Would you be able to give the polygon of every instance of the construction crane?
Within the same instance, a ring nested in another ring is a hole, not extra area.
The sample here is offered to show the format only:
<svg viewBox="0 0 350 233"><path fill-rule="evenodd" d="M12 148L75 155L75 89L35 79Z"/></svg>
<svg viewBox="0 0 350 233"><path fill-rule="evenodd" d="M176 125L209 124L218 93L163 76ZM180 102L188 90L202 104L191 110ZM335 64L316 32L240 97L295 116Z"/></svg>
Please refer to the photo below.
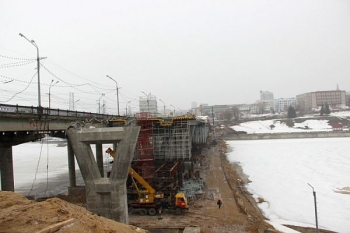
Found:
<svg viewBox="0 0 350 233"><path fill-rule="evenodd" d="M176 215L181 215L184 211L189 209L188 201L184 193L180 192L173 197L164 197L164 192L158 192L141 176L133 169L130 166L129 170L129 174L131 177L135 188L138 195L137 201L132 201L129 206L132 211L138 212L142 215L147 215L145 214L153 215L165 209L173 210ZM110 148L109 148L105 152L111 155L114 159L117 153ZM139 187L142 186L143 188Z"/></svg>

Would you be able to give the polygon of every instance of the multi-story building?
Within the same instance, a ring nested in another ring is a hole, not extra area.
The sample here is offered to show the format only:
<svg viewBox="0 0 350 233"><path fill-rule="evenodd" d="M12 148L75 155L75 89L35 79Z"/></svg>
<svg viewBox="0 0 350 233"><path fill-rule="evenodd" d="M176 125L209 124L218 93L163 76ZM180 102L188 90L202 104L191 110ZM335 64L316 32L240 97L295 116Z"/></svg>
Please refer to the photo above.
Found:
<svg viewBox="0 0 350 233"><path fill-rule="evenodd" d="M153 95L149 94L146 96L141 96L139 99L139 104L140 112L145 112L154 113L154 114L158 113L157 102L157 97Z"/></svg>
<svg viewBox="0 0 350 233"><path fill-rule="evenodd" d="M287 112L290 105L291 106L296 107L296 98L279 98L281 99L277 99L274 101L275 107L276 112L280 113L281 112Z"/></svg>
<svg viewBox="0 0 350 233"><path fill-rule="evenodd" d="M264 114L262 113L267 113L275 111L274 100L274 96L272 92L266 91L260 91L260 100L256 101L256 105L257 104L259 109L259 113Z"/></svg>
<svg viewBox="0 0 350 233"><path fill-rule="evenodd" d="M274 100L274 96L272 92L266 91L260 91L260 100Z"/></svg>
<svg viewBox="0 0 350 233"><path fill-rule="evenodd" d="M346 92L346 106L350 107L350 92Z"/></svg>
<svg viewBox="0 0 350 233"><path fill-rule="evenodd" d="M328 104L330 107L334 108L341 105L345 106L346 104L346 95L345 91L338 90L335 90L331 91L320 91L312 92L301 94L296 96L296 104L299 111L310 112L314 109L315 109L324 104Z"/></svg>

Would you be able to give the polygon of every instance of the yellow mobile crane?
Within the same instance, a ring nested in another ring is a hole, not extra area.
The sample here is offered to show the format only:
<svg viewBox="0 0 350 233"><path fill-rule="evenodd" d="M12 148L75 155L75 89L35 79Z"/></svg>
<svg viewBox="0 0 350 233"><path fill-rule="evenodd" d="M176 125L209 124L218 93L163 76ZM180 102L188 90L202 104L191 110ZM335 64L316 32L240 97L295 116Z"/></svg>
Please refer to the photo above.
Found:
<svg viewBox="0 0 350 233"><path fill-rule="evenodd" d="M133 210L140 213L142 215L148 214L151 215L155 215L159 210L166 209L173 210L176 215L182 214L184 210L188 210L189 208L188 201L184 193L180 192L175 195L174 198L169 197L164 199L164 192L158 192L145 180L133 169L130 166L129 171L129 175L132 177L133 183L138 195L138 198L136 202L132 202L129 207ZM109 148L105 152L109 154L114 158L116 156L116 152ZM143 190L138 186L137 182L144 188Z"/></svg>

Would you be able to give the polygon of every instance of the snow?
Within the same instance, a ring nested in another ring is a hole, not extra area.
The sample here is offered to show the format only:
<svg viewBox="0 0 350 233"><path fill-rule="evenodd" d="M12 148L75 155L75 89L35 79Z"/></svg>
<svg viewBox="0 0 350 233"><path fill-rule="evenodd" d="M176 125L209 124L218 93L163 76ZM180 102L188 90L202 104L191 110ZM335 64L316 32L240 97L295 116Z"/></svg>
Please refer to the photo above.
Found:
<svg viewBox="0 0 350 233"><path fill-rule="evenodd" d="M265 200L259 207L272 225L279 226L283 224L311 227L315 227L315 209L313 191L313 186L317 199L317 208L319 228L330 230L342 233L349 232L350 226L350 155L350 138L319 138L311 139L302 139L256 140L247 141L226 141L232 150L227 156L230 162L239 164L242 168L244 173L248 175L251 182L246 186L256 199L259 197ZM291 128L277 121L267 120L250 122L232 127L236 130L245 131L249 133L265 133L305 131L304 127L308 126L308 131L319 131L330 130L327 121L317 120L308 120ZM350 115L337 113L338 118L345 117ZM285 232L291 231L281 228L280 231ZM270 124L276 125L272 130Z"/></svg>
<svg viewBox="0 0 350 233"><path fill-rule="evenodd" d="M276 133L289 132L287 133L296 132L300 132L323 131L332 131L332 126L328 125L328 120L306 120L301 123L294 123L294 127L289 127L284 123L278 120L265 120L263 121L256 121L243 123L239 125L233 126L231 128L237 131L244 131L249 134L270 133Z"/></svg>
<svg viewBox="0 0 350 233"><path fill-rule="evenodd" d="M14 174L15 191L24 195L34 196L35 198L51 196L63 193L67 193L69 183L68 172L68 167L67 146L57 146L63 141L58 139L57 144L53 143L54 139L51 139L49 143L45 142L34 142L17 145L12 147L13 152ZM77 163L76 161L76 171L77 185L85 185ZM109 155L105 153L104 158L104 165L105 171L110 168L111 164L108 162L112 160ZM103 144L103 151L112 146L113 145ZM93 153L95 150L95 145L91 146Z"/></svg>
<svg viewBox="0 0 350 233"><path fill-rule="evenodd" d="M226 142L234 149L228 156L229 161L239 163L252 182L247 185L248 190L256 197L262 197L266 202L259 205L267 218L274 222L280 223L295 222L302 226L306 224L315 226L314 206L312 189L308 183L314 187L317 198L318 218L319 226L325 229L341 232L347 232L350 227L350 195L342 194L333 191L350 186L350 146L350 138L328 138L326 139L292 139L248 141L230 141Z"/></svg>

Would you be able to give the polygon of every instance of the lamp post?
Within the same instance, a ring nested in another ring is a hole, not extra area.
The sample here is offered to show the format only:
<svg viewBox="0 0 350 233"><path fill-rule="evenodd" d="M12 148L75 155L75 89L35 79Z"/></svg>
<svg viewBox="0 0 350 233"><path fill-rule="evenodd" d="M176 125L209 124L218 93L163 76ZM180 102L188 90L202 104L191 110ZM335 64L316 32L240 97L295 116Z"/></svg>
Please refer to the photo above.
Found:
<svg viewBox="0 0 350 233"><path fill-rule="evenodd" d="M164 115L165 117L165 112L166 108L165 104L160 98L159 100L163 103L164 107Z"/></svg>
<svg viewBox="0 0 350 233"><path fill-rule="evenodd" d="M51 87L52 87L58 83L60 81L56 81L53 85L52 83L55 81L53 80L52 80L49 86L49 115L51 112Z"/></svg>
<svg viewBox="0 0 350 233"><path fill-rule="evenodd" d="M102 94L98 101L99 101L98 105L99 109L99 115L100 113L100 100L105 94L103 92Z"/></svg>
<svg viewBox="0 0 350 233"><path fill-rule="evenodd" d="M173 118L175 115L175 107L173 105L169 105L174 108L173 113Z"/></svg>
<svg viewBox="0 0 350 233"><path fill-rule="evenodd" d="M147 100L148 112L150 112L149 107L149 97L145 92L141 91L145 96L146 94Z"/></svg>
<svg viewBox="0 0 350 233"><path fill-rule="evenodd" d="M314 200L315 216L316 226L316 233L319 233L318 224L317 209L316 196L316 192L314 191L314 187L312 186L308 183L308 185L312 188L313 192Z"/></svg>
<svg viewBox="0 0 350 233"><path fill-rule="evenodd" d="M75 104L79 101L81 100L79 99L77 100L73 103L73 112L75 109Z"/></svg>
<svg viewBox="0 0 350 233"><path fill-rule="evenodd" d="M40 68L39 53L39 49L37 45L34 40L30 40L23 35L24 34L19 33L20 36L24 38L34 46L36 47L37 51L37 68L38 84L38 107L41 114L41 97L40 80Z"/></svg>
<svg viewBox="0 0 350 233"><path fill-rule="evenodd" d="M116 87L117 101L117 108L118 112L117 112L119 117L120 114L119 113L119 95L118 91L120 88L119 89L117 81L113 79L113 78L108 75L105 75L116 83Z"/></svg>

